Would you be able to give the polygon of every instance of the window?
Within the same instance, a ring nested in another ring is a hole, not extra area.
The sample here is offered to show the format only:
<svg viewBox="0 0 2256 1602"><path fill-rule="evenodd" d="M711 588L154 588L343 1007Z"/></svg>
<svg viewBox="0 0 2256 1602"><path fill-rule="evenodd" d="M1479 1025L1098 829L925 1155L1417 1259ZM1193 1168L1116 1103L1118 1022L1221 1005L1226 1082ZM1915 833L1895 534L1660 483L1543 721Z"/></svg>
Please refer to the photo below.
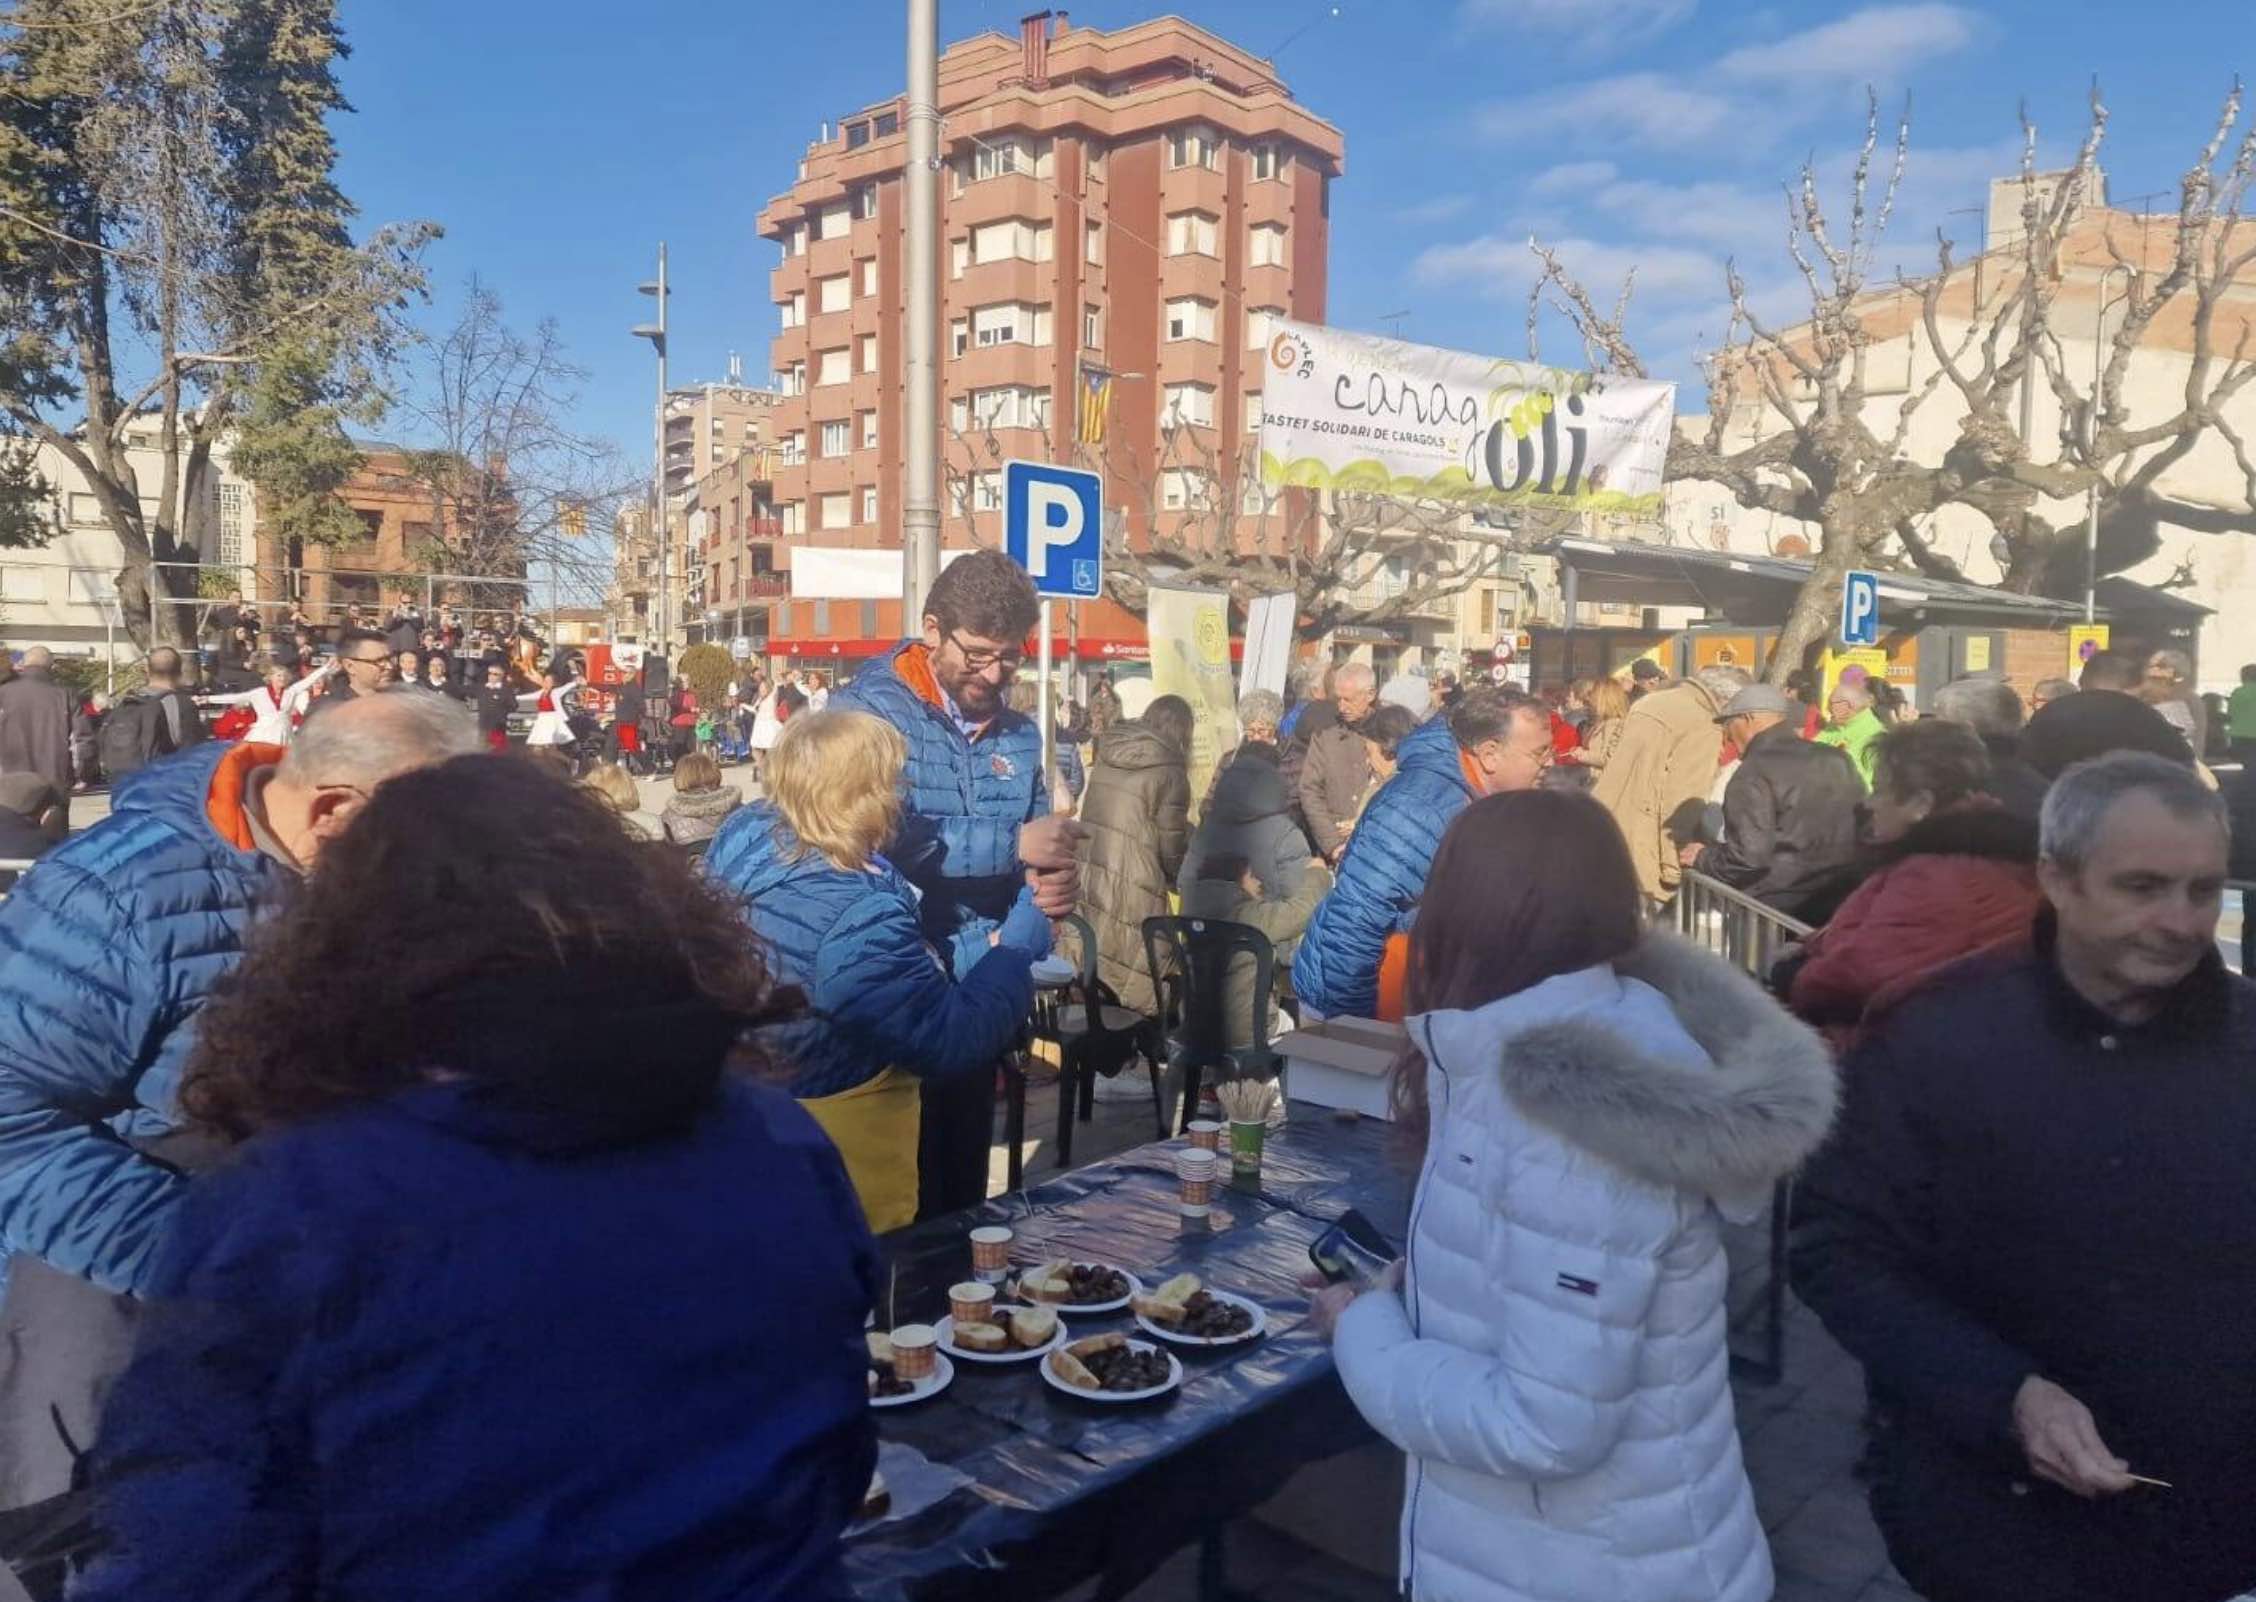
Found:
<svg viewBox="0 0 2256 1602"><path fill-rule="evenodd" d="M824 207L816 216L816 237L821 240L843 238L849 231L851 219L850 209L846 204Z"/></svg>
<svg viewBox="0 0 2256 1602"><path fill-rule="evenodd" d="M1217 219L1210 214L1199 212L1185 212L1170 215L1168 219L1168 254L1173 255L1198 254L1209 256L1217 255Z"/></svg>
<svg viewBox="0 0 2256 1602"><path fill-rule="evenodd" d="M841 347L818 353L815 381L818 387L846 383L850 376L850 353L848 349Z"/></svg>
<svg viewBox="0 0 2256 1602"><path fill-rule="evenodd" d="M1215 392L1212 386L1194 383L1167 384L1164 393L1163 425L1170 427L1185 423L1212 427L1214 417L1213 409Z"/></svg>
<svg viewBox="0 0 2256 1602"><path fill-rule="evenodd" d="M804 505L801 501L784 502L778 509L777 520L779 536L796 536L805 533Z"/></svg>
<svg viewBox="0 0 2256 1602"><path fill-rule="evenodd" d="M956 239L951 242L951 277L961 278L969 264L970 254L969 239Z"/></svg>
<svg viewBox="0 0 2256 1602"><path fill-rule="evenodd" d="M870 138L869 125L865 122L856 122L847 125L844 130L846 147L851 150L860 148L868 143Z"/></svg>
<svg viewBox="0 0 2256 1602"><path fill-rule="evenodd" d="M841 274L816 280L816 310L823 315L849 310L851 298L851 280L848 274Z"/></svg>
<svg viewBox="0 0 2256 1602"><path fill-rule="evenodd" d="M1101 348L1101 311L1097 305L1085 305L1082 329L1082 342L1085 347L1093 349Z"/></svg>
<svg viewBox="0 0 2256 1602"><path fill-rule="evenodd" d="M973 510L980 512L999 512L1002 508L1002 476L1000 472L991 471L974 474L973 479Z"/></svg>
<svg viewBox="0 0 2256 1602"><path fill-rule="evenodd" d="M218 520L218 544L217 559L221 565L239 565L243 560L246 502L243 484L223 480L217 488Z"/></svg>
<svg viewBox="0 0 2256 1602"><path fill-rule="evenodd" d="M785 393L796 396L804 394L807 386L807 367L805 361L796 361L783 376Z"/></svg>
<svg viewBox="0 0 2256 1602"><path fill-rule="evenodd" d="M962 357L969 345L969 323L967 318L956 318L950 324L950 349L953 357Z"/></svg>
<svg viewBox="0 0 2256 1602"><path fill-rule="evenodd" d="M971 181L1012 174L1045 178L1051 176L1053 162L1051 141L1013 138L977 144L969 157Z"/></svg>
<svg viewBox="0 0 2256 1602"><path fill-rule="evenodd" d="M785 332L803 326L806 318L806 297L804 292L794 292L788 299L778 304L780 328Z"/></svg>
<svg viewBox="0 0 2256 1602"><path fill-rule="evenodd" d="M880 139L892 136L899 132L899 117L897 112L888 111L877 114L874 120L873 136Z"/></svg>
<svg viewBox="0 0 2256 1602"><path fill-rule="evenodd" d="M807 245L807 229L805 224L798 224L789 229L786 236L786 249L788 254L792 256L804 255Z"/></svg>
<svg viewBox="0 0 2256 1602"><path fill-rule="evenodd" d="M958 396L951 399L949 415L951 429L958 434L968 433L970 428L970 410L968 398L964 396Z"/></svg>
<svg viewBox="0 0 2256 1602"><path fill-rule="evenodd" d="M878 357L877 336L873 334L866 334L857 337L858 360L857 364L859 371L865 374L875 374L878 369Z"/></svg>
<svg viewBox="0 0 2256 1602"><path fill-rule="evenodd" d="M1166 308L1167 339L1171 341L1188 340L1213 340L1215 303L1198 298L1182 298L1168 301Z"/></svg>
<svg viewBox="0 0 2256 1602"><path fill-rule="evenodd" d="M869 257L860 261L857 266L857 293L863 297L874 296L878 291L878 266L876 257Z"/></svg>
<svg viewBox="0 0 2256 1602"><path fill-rule="evenodd" d="M844 419L820 423L820 454L825 458L846 456L850 449L850 426Z"/></svg>
<svg viewBox="0 0 2256 1602"><path fill-rule="evenodd" d="M0 601L43 605L46 598L46 573L37 567L0 567ZM77 584L71 584L68 589L73 600L77 599ZM70 574L70 579L91 578L95 575Z"/></svg>
<svg viewBox="0 0 2256 1602"><path fill-rule="evenodd" d="M1103 260L1103 249L1101 223L1089 222L1085 224L1085 245L1084 260L1092 264L1101 264Z"/></svg>
<svg viewBox="0 0 2256 1602"><path fill-rule="evenodd" d="M1247 349L1264 349L1269 345L1275 333L1276 322L1285 315L1281 309L1272 307L1253 307L1247 312Z"/></svg>
<svg viewBox="0 0 2256 1602"><path fill-rule="evenodd" d="M1256 266L1286 266L1286 228L1273 224L1258 224L1251 229L1251 265Z"/></svg>
<svg viewBox="0 0 2256 1602"><path fill-rule="evenodd" d="M1281 179L1286 176L1290 161L1289 149L1278 141L1265 141L1253 145L1251 151L1252 173L1255 180Z"/></svg>
<svg viewBox="0 0 2256 1602"><path fill-rule="evenodd" d="M968 398L969 414L979 428L986 429L1013 428L1047 428L1050 396L1047 390L1024 386L1005 386L973 391Z"/></svg>
<svg viewBox="0 0 2256 1602"><path fill-rule="evenodd" d="M845 528L851 526L852 506L852 497L846 493L833 493L819 497L819 526L825 530Z"/></svg>
<svg viewBox="0 0 2256 1602"><path fill-rule="evenodd" d="M1163 509L1171 511L1203 511L1207 504L1207 484L1203 475L1189 470L1171 469L1161 474L1161 502Z"/></svg>
<svg viewBox="0 0 2256 1602"><path fill-rule="evenodd" d="M1219 142L1213 130L1201 124L1192 124L1175 130L1169 135L1168 164L1171 169L1196 168L1213 170L1217 167Z"/></svg>
<svg viewBox="0 0 2256 1602"><path fill-rule="evenodd" d="M1009 259L1044 261L1051 259L1052 226L1023 219L1008 219L974 228L970 240L970 258L974 263L983 264Z"/></svg>
<svg viewBox="0 0 2256 1602"><path fill-rule="evenodd" d="M992 306L975 308L970 318L972 342L982 348L1011 343L1046 345L1051 342L1050 309L1019 303L1004 303Z"/></svg>
<svg viewBox="0 0 2256 1602"><path fill-rule="evenodd" d="M1104 142L1092 139L1085 142L1084 151L1086 170L1089 177L1100 181L1105 177L1108 154L1108 147Z"/></svg>
<svg viewBox="0 0 2256 1602"><path fill-rule="evenodd" d="M878 444L878 413L874 410L866 410L858 414L860 425L859 432L861 449L874 449Z"/></svg>
<svg viewBox="0 0 2256 1602"><path fill-rule="evenodd" d="M878 506L877 491L874 486L863 486L859 492L859 522L866 525L875 523L878 519Z"/></svg>
<svg viewBox="0 0 2256 1602"><path fill-rule="evenodd" d="M850 197L851 214L855 220L870 220L878 216L878 189L875 182L857 185Z"/></svg>
<svg viewBox="0 0 2256 1602"><path fill-rule="evenodd" d="M1244 515L1259 516L1268 510L1268 497L1258 473L1249 470L1245 473L1241 486L1240 501L1241 511Z"/></svg>
<svg viewBox="0 0 2256 1602"><path fill-rule="evenodd" d="M1245 406L1246 426L1249 431L1258 431L1262 426L1265 414L1263 396L1257 391L1248 393L1245 397Z"/></svg>
<svg viewBox="0 0 2256 1602"><path fill-rule="evenodd" d="M68 509L69 519L75 525L101 525L104 520L99 499L91 493L74 492L69 495Z"/></svg>
<svg viewBox="0 0 2256 1602"><path fill-rule="evenodd" d="M806 435L799 430L783 436L780 452L782 464L786 467L804 466L806 459Z"/></svg>

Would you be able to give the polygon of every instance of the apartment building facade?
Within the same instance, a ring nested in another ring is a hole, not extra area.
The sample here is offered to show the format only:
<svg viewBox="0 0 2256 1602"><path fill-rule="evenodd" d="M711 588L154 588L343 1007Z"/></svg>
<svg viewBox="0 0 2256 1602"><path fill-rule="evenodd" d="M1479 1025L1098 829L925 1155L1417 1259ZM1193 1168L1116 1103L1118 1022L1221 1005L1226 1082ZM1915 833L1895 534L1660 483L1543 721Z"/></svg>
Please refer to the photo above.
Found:
<svg viewBox="0 0 2256 1602"><path fill-rule="evenodd" d="M1329 185L1344 169L1341 133L1294 100L1266 62L1172 16L1106 33L1045 12L1025 20L1016 39L989 32L949 48L940 59L942 225L934 242L942 293L943 544L954 548L1000 541L1000 464L1012 458L1077 462L1107 474L1107 503L1140 548L1200 522L1227 529L1266 501L1252 482L1264 360L1273 320L1325 317ZM904 101L863 107L809 146L792 188L761 211L758 229L782 254L769 282L780 326L771 357L783 398L775 410L775 569L787 568L790 544L875 548L899 546L905 469ZM1084 437L1080 413L1085 372L1108 387L1101 437Z"/></svg>

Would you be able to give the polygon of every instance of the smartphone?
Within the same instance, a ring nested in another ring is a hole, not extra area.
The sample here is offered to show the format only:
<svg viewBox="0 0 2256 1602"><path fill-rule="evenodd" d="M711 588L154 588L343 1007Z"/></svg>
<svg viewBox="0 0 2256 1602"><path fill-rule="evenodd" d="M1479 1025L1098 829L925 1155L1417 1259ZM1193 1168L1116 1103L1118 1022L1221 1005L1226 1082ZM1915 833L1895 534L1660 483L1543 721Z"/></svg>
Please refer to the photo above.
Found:
<svg viewBox="0 0 2256 1602"><path fill-rule="evenodd" d="M1312 1264L1328 1283L1367 1283L1377 1279L1399 1255L1394 1245L1360 1212L1351 1208L1330 1226L1308 1250Z"/></svg>

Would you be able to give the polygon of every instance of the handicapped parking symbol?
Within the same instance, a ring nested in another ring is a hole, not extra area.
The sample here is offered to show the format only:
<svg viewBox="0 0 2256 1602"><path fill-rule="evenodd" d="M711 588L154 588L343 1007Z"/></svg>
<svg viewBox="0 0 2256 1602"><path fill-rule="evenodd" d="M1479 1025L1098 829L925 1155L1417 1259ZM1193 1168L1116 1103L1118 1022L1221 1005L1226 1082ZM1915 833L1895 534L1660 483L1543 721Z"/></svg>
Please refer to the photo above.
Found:
<svg viewBox="0 0 2256 1602"><path fill-rule="evenodd" d="M1072 568L1072 587L1076 593L1093 596L1098 593L1098 575L1096 561L1089 559L1075 559Z"/></svg>

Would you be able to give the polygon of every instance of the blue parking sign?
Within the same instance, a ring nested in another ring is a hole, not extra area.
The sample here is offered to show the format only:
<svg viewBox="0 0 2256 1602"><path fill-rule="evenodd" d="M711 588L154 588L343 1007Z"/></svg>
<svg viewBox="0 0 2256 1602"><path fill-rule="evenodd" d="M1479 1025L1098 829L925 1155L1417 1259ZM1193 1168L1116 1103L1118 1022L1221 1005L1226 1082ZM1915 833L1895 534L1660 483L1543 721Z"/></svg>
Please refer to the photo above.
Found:
<svg viewBox="0 0 2256 1602"><path fill-rule="evenodd" d="M1103 519L1101 474L1015 459L1003 465L1003 492L1006 552L1030 574L1038 595L1067 599L1095 599L1101 594Z"/></svg>
<svg viewBox="0 0 2256 1602"><path fill-rule="evenodd" d="M1851 571L1845 575L1840 628L1840 636L1846 646L1875 646L1879 639L1879 580L1875 573L1864 571Z"/></svg>

